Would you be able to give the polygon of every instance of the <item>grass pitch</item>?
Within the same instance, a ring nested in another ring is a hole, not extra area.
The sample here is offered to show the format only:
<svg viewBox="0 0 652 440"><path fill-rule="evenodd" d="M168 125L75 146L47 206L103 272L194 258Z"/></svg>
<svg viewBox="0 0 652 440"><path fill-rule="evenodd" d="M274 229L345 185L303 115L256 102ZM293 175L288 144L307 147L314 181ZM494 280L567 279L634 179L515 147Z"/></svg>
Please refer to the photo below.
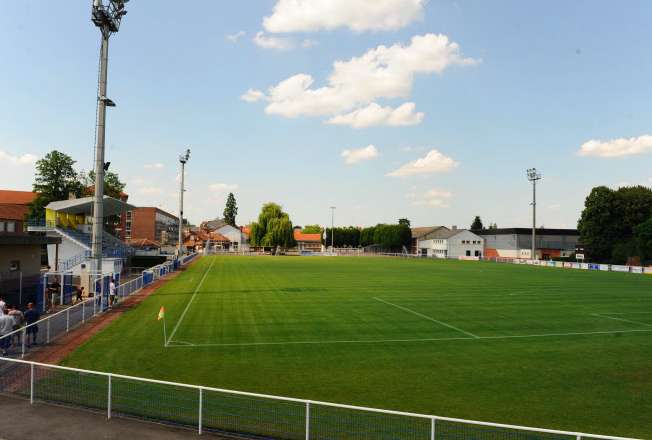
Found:
<svg viewBox="0 0 652 440"><path fill-rule="evenodd" d="M488 421L625 436L652 437L652 276L470 262L343 257L205 257L77 350L64 363L69 366L232 389ZM168 346L164 346L162 323L155 320L161 305L166 307Z"/></svg>

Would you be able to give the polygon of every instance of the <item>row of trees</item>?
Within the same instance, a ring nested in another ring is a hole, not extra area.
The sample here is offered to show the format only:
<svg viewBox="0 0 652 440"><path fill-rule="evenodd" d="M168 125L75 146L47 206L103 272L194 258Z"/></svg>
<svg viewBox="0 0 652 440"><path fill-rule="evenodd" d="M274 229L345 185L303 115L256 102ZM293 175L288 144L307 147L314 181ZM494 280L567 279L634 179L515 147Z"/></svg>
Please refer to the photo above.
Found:
<svg viewBox="0 0 652 440"><path fill-rule="evenodd" d="M475 216L475 217L469 229L474 232L477 232L485 230L493 230L498 229L498 227L496 223L490 223L488 227L486 229L485 226L484 226L480 216Z"/></svg>
<svg viewBox="0 0 652 440"><path fill-rule="evenodd" d="M332 236L335 247L354 247L375 245L384 250L391 251L400 251L405 247L409 249L411 245L411 231L409 221L396 224L379 224L374 226L361 229L353 226L347 227L332 228L327 228L323 243L330 246Z"/></svg>
<svg viewBox="0 0 652 440"><path fill-rule="evenodd" d="M638 263L638 260L652 260L652 190L643 186L622 187L616 190L604 186L594 187L585 201L585 206L578 224L581 242L588 251L592 260L619 264L630 263Z"/></svg>
<svg viewBox="0 0 652 440"><path fill-rule="evenodd" d="M67 200L70 196L79 197L92 196L94 191L95 177L94 171L76 171L74 167L76 161L70 156L57 150L53 150L44 157L36 162L36 171L33 189L38 195L30 207L29 217L32 219L45 218L44 207L51 202L61 200ZM116 173L106 171L104 182L104 191L106 195L117 198L124 191L125 185Z"/></svg>

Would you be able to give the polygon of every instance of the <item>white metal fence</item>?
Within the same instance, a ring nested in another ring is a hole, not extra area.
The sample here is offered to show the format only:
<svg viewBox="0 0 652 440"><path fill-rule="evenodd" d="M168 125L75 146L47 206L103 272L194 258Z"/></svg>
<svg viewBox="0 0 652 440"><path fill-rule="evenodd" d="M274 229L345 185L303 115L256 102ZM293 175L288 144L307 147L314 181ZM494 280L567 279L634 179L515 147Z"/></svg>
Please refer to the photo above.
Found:
<svg viewBox="0 0 652 440"><path fill-rule="evenodd" d="M24 326L5 335L0 336L0 349L8 351L8 355L24 358L26 354L40 346L49 344L87 321L104 312L106 307L106 301L103 302L103 292L99 291L93 296L55 313L46 315L41 319L34 323ZM187 264L197 256L193 253L177 263L173 262L166 262L153 272L159 276L148 277L145 270L141 276L116 287L116 296L121 299L137 292L154 280L160 278L173 271L180 266Z"/></svg>
<svg viewBox="0 0 652 440"><path fill-rule="evenodd" d="M0 358L0 393L27 398L32 403L39 401L74 406L104 412L108 419L117 416L132 417L192 427L199 432L220 432L260 438L303 440L347 439L366 440L467 440L575 440L590 439L633 440L619 437L484 422L355 406L206 387L93 371L6 358Z"/></svg>

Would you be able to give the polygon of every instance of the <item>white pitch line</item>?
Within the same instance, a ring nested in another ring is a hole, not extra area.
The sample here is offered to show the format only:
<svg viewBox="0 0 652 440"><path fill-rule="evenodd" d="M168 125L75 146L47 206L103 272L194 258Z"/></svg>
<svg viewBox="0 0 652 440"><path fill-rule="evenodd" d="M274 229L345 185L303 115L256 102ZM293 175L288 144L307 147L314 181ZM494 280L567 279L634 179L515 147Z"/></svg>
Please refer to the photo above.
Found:
<svg viewBox="0 0 652 440"><path fill-rule="evenodd" d="M197 293L201 287L203 283L211 269L216 259L214 258L197 286L194 291L184 310L183 311L181 316L177 322L170 335L166 343L166 347L168 345L174 336L180 324L183 320L187 312Z"/></svg>
<svg viewBox="0 0 652 440"><path fill-rule="evenodd" d="M172 345L168 347L183 348L210 347L230 347L253 346L305 345L340 344L375 344L388 343L411 342L429 342L452 341L466 340L470 341L487 340L519 339L528 338L559 337L591 335L619 334L628 333L650 333L652 330L615 330L613 331L576 332L518 335L492 336L464 337L438 338L404 339L358 340L307 341L293 341L236 343L193 344L183 345Z"/></svg>
<svg viewBox="0 0 652 440"><path fill-rule="evenodd" d="M438 320L405 307L389 302L377 297L373 297L373 299L383 303L397 308L420 317L431 321L459 332L464 334L473 338L479 338L479 336L469 332L463 330L454 326Z"/></svg>
<svg viewBox="0 0 652 440"><path fill-rule="evenodd" d="M604 314L591 314L594 316L602 318L625 322L640 325L651 327L652 327L652 324L636 321L620 318L615 317Z"/></svg>

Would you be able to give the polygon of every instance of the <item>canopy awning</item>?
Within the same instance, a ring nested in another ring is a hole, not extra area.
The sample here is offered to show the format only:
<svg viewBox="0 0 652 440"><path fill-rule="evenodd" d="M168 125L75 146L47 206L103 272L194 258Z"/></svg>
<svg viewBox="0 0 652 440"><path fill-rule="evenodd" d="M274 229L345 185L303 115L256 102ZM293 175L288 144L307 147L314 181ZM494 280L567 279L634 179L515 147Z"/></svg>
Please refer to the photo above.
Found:
<svg viewBox="0 0 652 440"><path fill-rule="evenodd" d="M60 201L50 202L45 208L53 211L71 214L78 214L91 215L93 208L93 197L86 197L82 198ZM120 214L126 211L132 210L136 207L127 203L108 196L104 196L103 211L105 216Z"/></svg>

